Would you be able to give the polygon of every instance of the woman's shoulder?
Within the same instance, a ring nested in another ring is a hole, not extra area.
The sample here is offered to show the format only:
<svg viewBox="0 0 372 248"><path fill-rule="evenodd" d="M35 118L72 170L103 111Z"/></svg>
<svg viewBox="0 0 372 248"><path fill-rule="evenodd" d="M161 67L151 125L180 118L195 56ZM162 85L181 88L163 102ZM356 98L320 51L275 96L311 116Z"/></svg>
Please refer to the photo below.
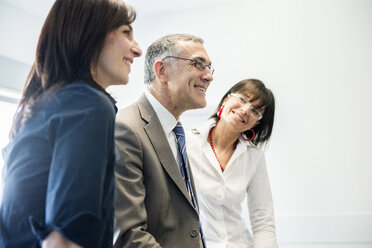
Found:
<svg viewBox="0 0 372 248"><path fill-rule="evenodd" d="M261 161L265 160L265 156L264 151L260 148L256 146L250 142L244 141L245 147L246 145L246 150L245 154L246 158L250 160L252 164L256 164L257 165L261 163Z"/></svg>
<svg viewBox="0 0 372 248"><path fill-rule="evenodd" d="M192 137L196 137L200 136L201 133L200 132L198 128L194 127L193 128L187 129L186 128L186 132L185 130L186 134Z"/></svg>
<svg viewBox="0 0 372 248"><path fill-rule="evenodd" d="M50 97L52 98L50 102L53 108L64 110L70 110L85 109L94 110L94 109L103 111L112 110L114 109L114 105L106 94L102 91L94 88L86 84L82 83L73 83L62 87L55 92L55 94L51 93Z"/></svg>
<svg viewBox="0 0 372 248"><path fill-rule="evenodd" d="M245 141L240 135L239 140L239 142L243 142L241 143L245 144L247 150L251 153L256 154L262 156L264 154L263 150L259 147L255 145L251 142L249 141Z"/></svg>
<svg viewBox="0 0 372 248"><path fill-rule="evenodd" d="M186 129L185 136L186 134L186 143L188 151L195 150L197 151L200 150L203 143L203 136L201 130L200 132L200 127L192 127L194 128Z"/></svg>
<svg viewBox="0 0 372 248"><path fill-rule="evenodd" d="M210 120L207 121L195 127L189 128L191 129L186 130L186 143L189 148L187 149L193 148L198 149L200 150L202 146L206 145L209 131L212 127L214 124L210 122Z"/></svg>
<svg viewBox="0 0 372 248"><path fill-rule="evenodd" d="M109 100L109 99L105 94L103 89L101 90L96 89L89 85L84 83L82 83L76 82L78 83L74 83L64 86L63 86L57 91L56 96L67 100L72 98L77 99L81 101L88 100L101 100L99 99L105 100Z"/></svg>
<svg viewBox="0 0 372 248"><path fill-rule="evenodd" d="M190 138L191 139L198 139L203 137L206 135L204 135L207 129L208 129L207 124L206 122L199 125L193 126L185 130L186 136Z"/></svg>
<svg viewBox="0 0 372 248"><path fill-rule="evenodd" d="M187 134L193 137L202 137L208 135L210 129L216 125L214 121L210 119L207 119L209 120L203 122L188 129L186 131Z"/></svg>
<svg viewBox="0 0 372 248"><path fill-rule="evenodd" d="M201 139L201 134L199 130L197 130L199 129L194 127L190 129L186 129L185 131L186 139L187 143L195 143L193 142L197 141Z"/></svg>

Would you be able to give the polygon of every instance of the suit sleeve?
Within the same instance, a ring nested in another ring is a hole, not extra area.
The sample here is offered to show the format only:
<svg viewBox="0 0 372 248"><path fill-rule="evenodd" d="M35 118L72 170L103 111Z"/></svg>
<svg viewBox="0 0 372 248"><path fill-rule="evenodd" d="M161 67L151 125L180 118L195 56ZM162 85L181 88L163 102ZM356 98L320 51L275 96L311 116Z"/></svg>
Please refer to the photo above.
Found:
<svg viewBox="0 0 372 248"><path fill-rule="evenodd" d="M256 172L248 188L248 206L252 228L254 240L254 247L261 248L277 248L275 227L274 218L273 201L270 187L268 174L267 172L265 158L263 154L259 153L258 163L257 165Z"/></svg>
<svg viewBox="0 0 372 248"><path fill-rule="evenodd" d="M147 214L144 201L146 193L143 176L143 152L141 142L136 132L117 118L115 131L116 153L116 163L115 174L116 180L115 207L116 223L119 230L119 235L115 242L114 248L156 248L160 247L153 236L147 231Z"/></svg>

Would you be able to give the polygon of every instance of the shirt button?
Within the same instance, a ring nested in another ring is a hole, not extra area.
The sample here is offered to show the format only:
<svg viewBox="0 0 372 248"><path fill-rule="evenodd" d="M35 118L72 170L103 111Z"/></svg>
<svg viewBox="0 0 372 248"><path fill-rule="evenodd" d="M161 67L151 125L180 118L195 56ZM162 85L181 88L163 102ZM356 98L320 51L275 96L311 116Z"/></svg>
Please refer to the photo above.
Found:
<svg viewBox="0 0 372 248"><path fill-rule="evenodd" d="M195 237L198 236L198 231L194 229L193 229L190 234L191 237Z"/></svg>

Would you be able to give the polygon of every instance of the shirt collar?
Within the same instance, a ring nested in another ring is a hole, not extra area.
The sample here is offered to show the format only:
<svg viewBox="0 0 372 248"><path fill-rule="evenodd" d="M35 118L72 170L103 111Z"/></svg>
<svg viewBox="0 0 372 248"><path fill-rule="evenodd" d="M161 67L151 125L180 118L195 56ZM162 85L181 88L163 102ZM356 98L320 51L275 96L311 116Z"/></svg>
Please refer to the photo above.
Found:
<svg viewBox="0 0 372 248"><path fill-rule="evenodd" d="M91 82L85 83L97 90L101 92L108 97L111 102L113 105L115 109L115 113L117 113L118 110L116 104L117 103L115 99L100 85L97 83L93 81L94 82ZM79 81L78 83L84 83Z"/></svg>
<svg viewBox="0 0 372 248"><path fill-rule="evenodd" d="M201 134L203 138L203 142L208 142L207 139L208 141L208 136L211 129L211 128L216 126L216 122L214 118L210 118L212 119L208 119L201 127L200 130L200 134Z"/></svg>
<svg viewBox="0 0 372 248"><path fill-rule="evenodd" d="M177 123L177 121L173 115L148 91L145 91L145 95L147 99L148 99L154 110L157 115L163 129L166 134L170 133L173 130Z"/></svg>
<svg viewBox="0 0 372 248"><path fill-rule="evenodd" d="M208 142L209 134L211 128L216 126L216 122L215 118L210 118L201 126L200 130L200 134L201 134L203 138L203 142ZM239 141L237 145L237 150L245 149L249 147L254 147L254 145L250 143L252 142L245 141L242 137L243 136L239 136Z"/></svg>

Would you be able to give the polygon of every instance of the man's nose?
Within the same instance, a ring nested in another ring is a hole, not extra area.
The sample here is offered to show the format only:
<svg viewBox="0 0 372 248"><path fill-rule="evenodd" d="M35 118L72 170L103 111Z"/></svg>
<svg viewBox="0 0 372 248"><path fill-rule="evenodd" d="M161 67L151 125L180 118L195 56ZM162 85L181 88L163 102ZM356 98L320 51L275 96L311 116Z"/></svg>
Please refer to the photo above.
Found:
<svg viewBox="0 0 372 248"><path fill-rule="evenodd" d="M205 73L203 76L203 80L210 82L213 80L213 76L211 70L207 67L204 69L206 70L204 71L208 73Z"/></svg>

